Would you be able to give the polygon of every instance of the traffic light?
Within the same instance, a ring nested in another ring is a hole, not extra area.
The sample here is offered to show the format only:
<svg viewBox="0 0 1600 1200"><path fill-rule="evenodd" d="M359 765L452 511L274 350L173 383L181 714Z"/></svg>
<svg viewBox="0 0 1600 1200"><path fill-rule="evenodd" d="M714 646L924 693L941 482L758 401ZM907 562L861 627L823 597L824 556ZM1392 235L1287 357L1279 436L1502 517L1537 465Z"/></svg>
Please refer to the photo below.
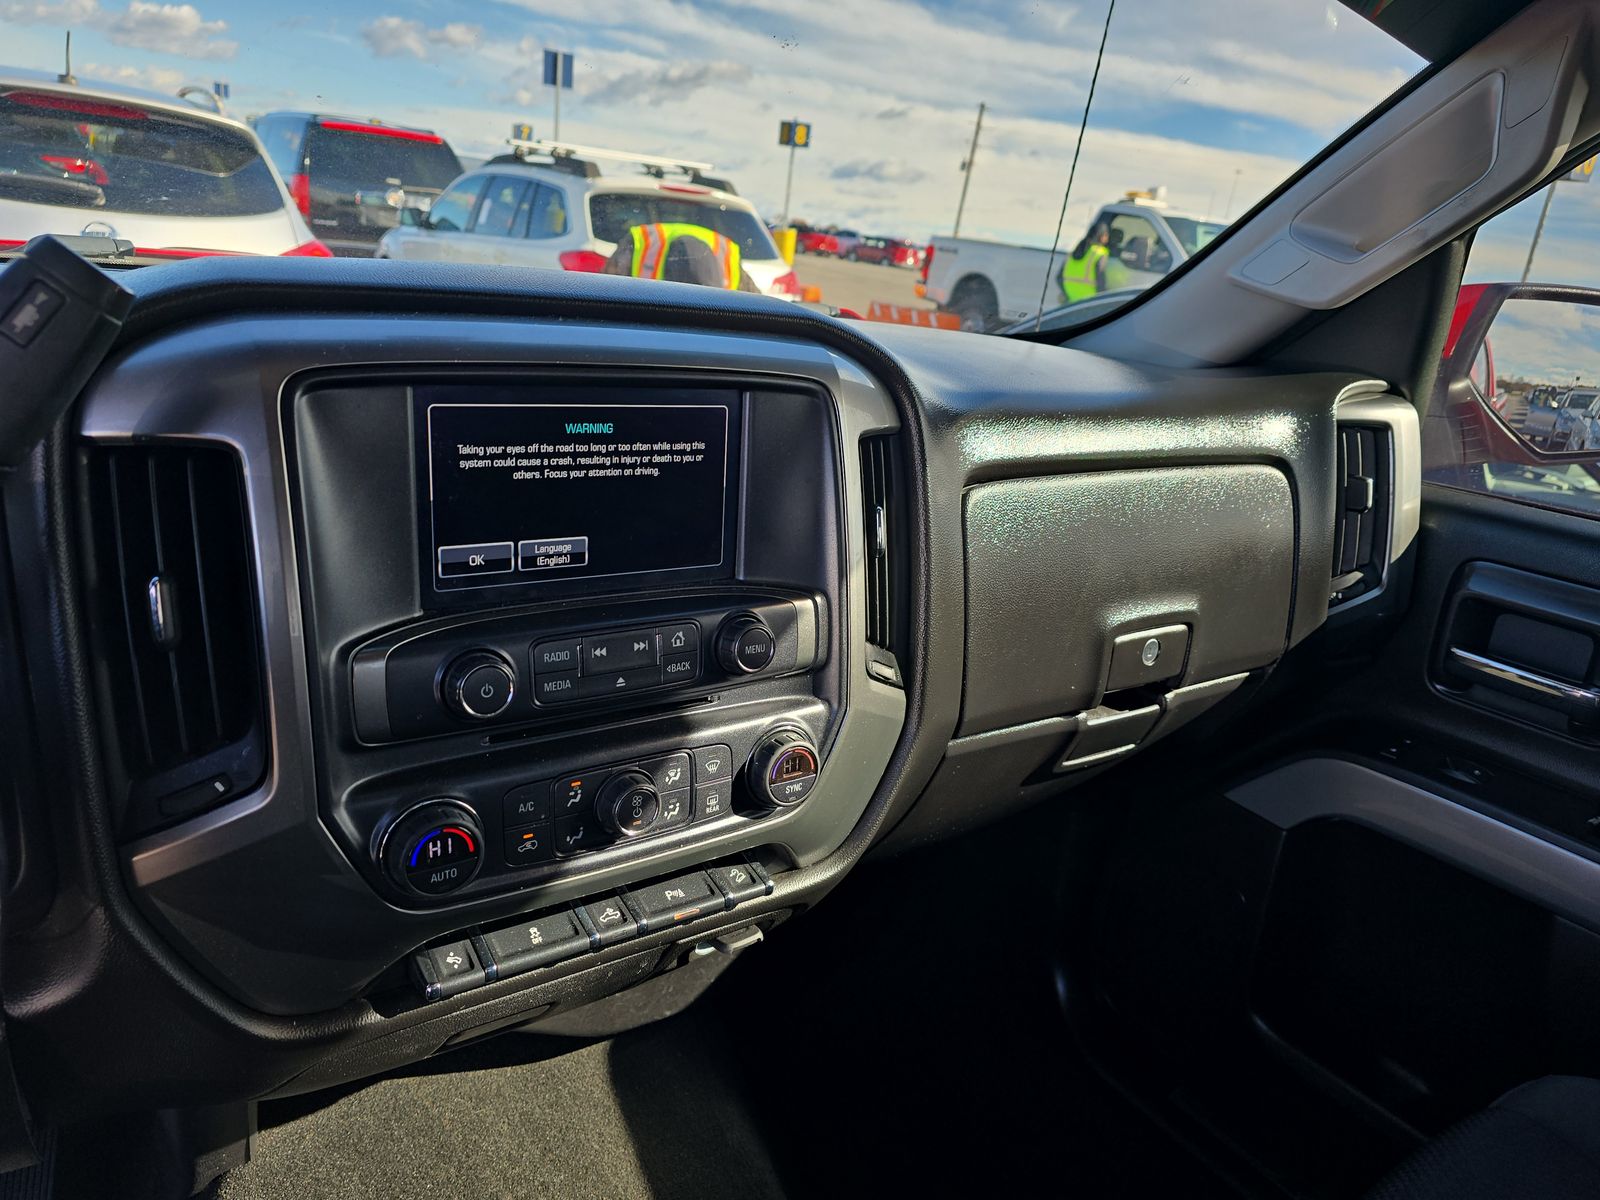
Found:
<svg viewBox="0 0 1600 1200"><path fill-rule="evenodd" d="M793 133L794 144L799 148L805 148L809 145L810 133L810 127L809 123L798 122L794 124Z"/></svg>
<svg viewBox="0 0 1600 1200"><path fill-rule="evenodd" d="M810 134L811 128L809 123L792 120L780 121L779 145L800 148L807 148L810 143Z"/></svg>

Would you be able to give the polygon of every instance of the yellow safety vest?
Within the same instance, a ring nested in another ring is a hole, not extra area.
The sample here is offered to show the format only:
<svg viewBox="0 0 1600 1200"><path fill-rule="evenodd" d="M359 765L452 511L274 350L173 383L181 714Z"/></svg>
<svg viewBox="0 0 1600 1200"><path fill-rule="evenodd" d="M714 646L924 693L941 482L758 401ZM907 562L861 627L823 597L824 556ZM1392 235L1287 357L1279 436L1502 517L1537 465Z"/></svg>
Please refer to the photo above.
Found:
<svg viewBox="0 0 1600 1200"><path fill-rule="evenodd" d="M1062 268L1061 285L1068 304L1094 296L1099 293L1098 272L1099 263L1110 255L1107 247L1097 243L1090 245L1082 259L1068 256Z"/></svg>
<svg viewBox="0 0 1600 1200"><path fill-rule="evenodd" d="M676 238L688 236L702 241L714 252L723 271L725 286L733 291L738 289L741 277L740 248L738 243L710 229L694 224L673 222L638 226L631 228L632 244L631 274L635 277L663 279L669 246Z"/></svg>

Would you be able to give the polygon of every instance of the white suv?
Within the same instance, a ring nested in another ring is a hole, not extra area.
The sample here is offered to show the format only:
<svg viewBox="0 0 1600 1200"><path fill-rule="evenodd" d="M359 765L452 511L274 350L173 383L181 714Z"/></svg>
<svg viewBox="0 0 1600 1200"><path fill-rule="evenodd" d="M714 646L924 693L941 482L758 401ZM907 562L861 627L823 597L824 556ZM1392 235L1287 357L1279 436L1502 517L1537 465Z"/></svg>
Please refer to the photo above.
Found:
<svg viewBox="0 0 1600 1200"><path fill-rule="evenodd" d="M740 244L742 268L763 294L797 300L802 289L752 204L699 173L710 166L583 147L513 142L518 153L501 156L457 178L426 211L402 210L400 227L388 232L379 243L376 257L405 260L452 261L599 272L631 227L658 222L686 222L713 229ZM602 176L592 160L601 156L644 166L647 173L636 176ZM543 154L545 161L529 161L533 154Z"/></svg>
<svg viewBox="0 0 1600 1200"><path fill-rule="evenodd" d="M27 70L0 68L0 250L8 250L42 234L98 235L131 241L139 257L189 257L216 252L327 257L332 253L315 239L254 133L244 124L178 97Z"/></svg>

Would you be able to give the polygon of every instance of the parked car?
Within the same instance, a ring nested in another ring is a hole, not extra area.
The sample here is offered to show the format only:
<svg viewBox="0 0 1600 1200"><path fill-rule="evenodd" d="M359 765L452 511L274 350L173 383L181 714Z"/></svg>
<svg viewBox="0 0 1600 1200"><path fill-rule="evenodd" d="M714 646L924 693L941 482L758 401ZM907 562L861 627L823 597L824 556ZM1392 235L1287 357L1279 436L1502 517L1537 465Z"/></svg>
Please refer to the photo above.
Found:
<svg viewBox="0 0 1600 1200"><path fill-rule="evenodd" d="M1525 431L1534 443L1544 449L1555 451L1579 448L1571 444L1575 433L1580 430L1584 416L1600 392L1593 388L1571 388L1561 394L1553 407L1536 414L1531 413Z"/></svg>
<svg viewBox="0 0 1600 1200"><path fill-rule="evenodd" d="M339 255L370 256L385 233L399 224L399 212L406 206L426 210L439 192L461 173L461 162L443 137L432 131L365 119L281 111L255 117L253 125L286 181L299 209L319 236Z"/></svg>
<svg viewBox="0 0 1600 1200"><path fill-rule="evenodd" d="M1584 387L1571 389L1566 394L1556 415L1556 424L1551 436L1550 450L1579 451L1600 447L1600 389Z"/></svg>
<svg viewBox="0 0 1600 1200"><path fill-rule="evenodd" d="M964 329L981 331L1029 317L1039 311L1041 289L1047 293L1047 303L1061 301L1060 271L1072 247L1070 243L1054 251L969 238L935 237L927 253L929 271L924 281L926 298L961 317ZM1107 290L1148 287L1213 240L1226 226L1170 210L1160 197L1161 188L1145 192L1129 192L1124 200L1103 206L1086 228L1105 224L1109 230L1112 271Z"/></svg>
<svg viewBox="0 0 1600 1200"><path fill-rule="evenodd" d="M585 151L590 157L507 154L467 173L450 185L428 211L406 209L402 226L385 235L378 246L377 257L404 260L441 260L598 272L632 226L658 222L686 222L709 227L740 244L742 268L764 294L797 299L802 288L752 204L738 196L693 180L642 175L604 176L594 164L595 151Z"/></svg>
<svg viewBox="0 0 1600 1200"><path fill-rule="evenodd" d="M904 240L879 236L863 236L845 252L844 257L850 260L916 269L922 262L922 249Z"/></svg>
<svg viewBox="0 0 1600 1200"><path fill-rule="evenodd" d="M800 230L797 237L797 252L842 258L859 240L859 235L853 230L830 229L826 230L812 229Z"/></svg>
<svg viewBox="0 0 1600 1200"><path fill-rule="evenodd" d="M185 257L208 253L328 255L328 248L314 238L254 133L244 124L174 96L93 81L64 81L55 74L0 68L0 228L5 234L0 246L16 246L42 234L93 234L131 241L141 257Z"/></svg>

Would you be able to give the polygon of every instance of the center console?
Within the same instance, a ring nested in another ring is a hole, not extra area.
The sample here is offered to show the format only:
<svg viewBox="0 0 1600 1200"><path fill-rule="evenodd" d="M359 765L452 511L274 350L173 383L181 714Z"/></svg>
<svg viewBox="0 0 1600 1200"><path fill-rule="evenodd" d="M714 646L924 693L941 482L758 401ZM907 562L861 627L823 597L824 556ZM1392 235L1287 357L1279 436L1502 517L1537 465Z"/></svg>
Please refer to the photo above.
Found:
<svg viewBox="0 0 1600 1200"><path fill-rule="evenodd" d="M730 862L768 879L826 858L849 837L887 766L905 711L891 644L888 461L898 420L894 404L856 365L818 346L764 337L497 320L414 319L399 338L391 321L280 322L266 315L226 327L190 328L128 355L86 406L85 436L113 459L119 445L222 445L237 454L260 618L263 766L254 786L209 763L170 771L179 800L156 794L146 810L187 816L136 832L125 851L135 898L191 959L238 998L266 1012L311 1012L388 985L434 947L541 912L579 912L596 896L640 897L649 880L695 878ZM190 382L174 397L165 364L179 354Z"/></svg>

